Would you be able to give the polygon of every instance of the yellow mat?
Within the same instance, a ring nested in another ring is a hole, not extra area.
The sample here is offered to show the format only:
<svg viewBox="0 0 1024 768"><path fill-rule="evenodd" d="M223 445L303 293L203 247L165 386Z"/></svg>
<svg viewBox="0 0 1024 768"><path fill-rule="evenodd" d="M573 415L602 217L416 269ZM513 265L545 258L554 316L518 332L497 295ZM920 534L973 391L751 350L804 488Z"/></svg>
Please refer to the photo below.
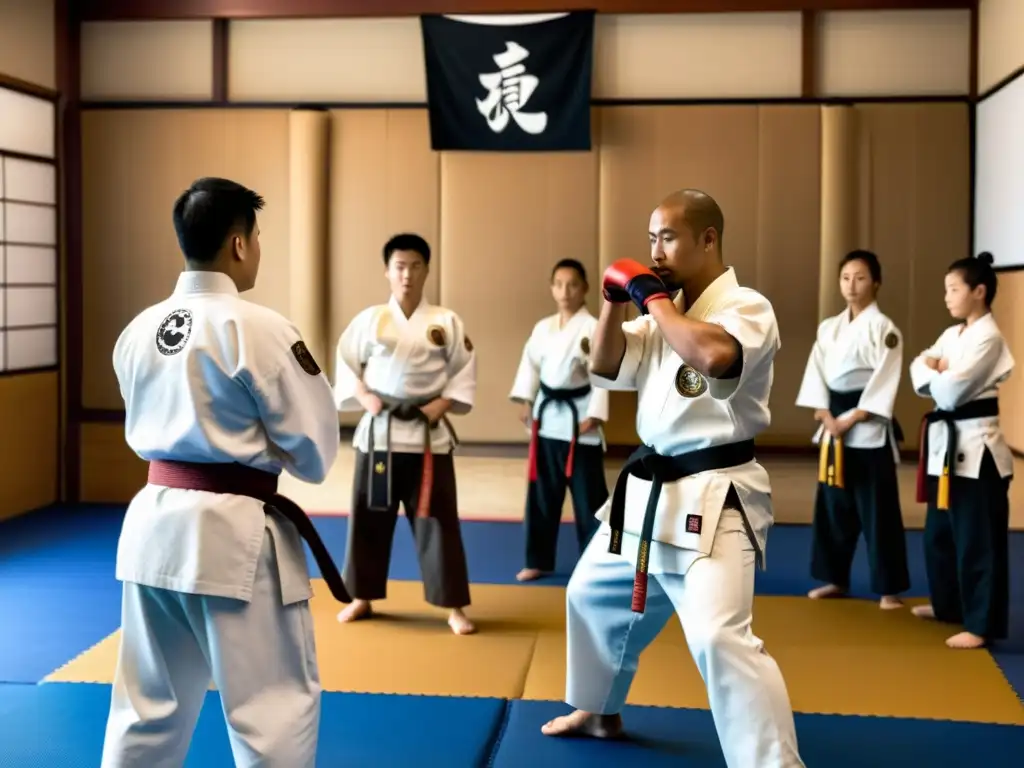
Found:
<svg viewBox="0 0 1024 768"><path fill-rule="evenodd" d="M561 700L564 695L565 669L564 592L563 588L490 585L474 585L471 613L481 632L460 638L448 630L445 612L424 604L421 583L390 582L388 599L376 604L377 618L342 626L335 618L340 606L331 599L324 584L317 580L312 604L322 684L325 690L383 693ZM1024 708L987 651L951 651L942 644L950 628L912 618L907 610L882 612L873 603L852 600L814 601L797 597L758 597L755 601L755 629L783 670L795 711L811 713L927 718L1024 725ZM707 697L677 621L673 621L644 654L628 701L633 704L707 709ZM46 682L112 682L120 634L116 632L47 677Z"/></svg>

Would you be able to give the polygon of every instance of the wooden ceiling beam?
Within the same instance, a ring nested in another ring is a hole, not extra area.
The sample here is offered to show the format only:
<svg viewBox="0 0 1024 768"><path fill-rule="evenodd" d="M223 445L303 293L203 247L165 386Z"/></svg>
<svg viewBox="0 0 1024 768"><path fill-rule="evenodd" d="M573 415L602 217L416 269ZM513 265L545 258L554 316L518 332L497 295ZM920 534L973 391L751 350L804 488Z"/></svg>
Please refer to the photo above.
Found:
<svg viewBox="0 0 1024 768"><path fill-rule="evenodd" d="M886 10L969 9L973 0L78 0L79 15L82 21L146 20L303 18L415 16L425 14L531 13L576 10L595 10L600 13L619 14L779 12L811 12L865 10L875 11Z"/></svg>

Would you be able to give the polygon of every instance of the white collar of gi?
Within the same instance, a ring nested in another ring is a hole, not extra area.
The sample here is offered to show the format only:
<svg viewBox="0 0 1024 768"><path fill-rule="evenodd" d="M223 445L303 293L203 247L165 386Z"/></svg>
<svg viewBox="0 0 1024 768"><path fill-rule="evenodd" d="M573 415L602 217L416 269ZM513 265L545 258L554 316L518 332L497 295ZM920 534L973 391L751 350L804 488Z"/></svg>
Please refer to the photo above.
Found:
<svg viewBox="0 0 1024 768"><path fill-rule="evenodd" d="M388 304L396 318L401 321L410 320L423 309L429 305L425 295L422 297L420 302L409 317L410 318L406 318L398 299L392 294L389 300Z"/></svg>
<svg viewBox="0 0 1024 768"><path fill-rule="evenodd" d="M711 310L718 298L738 287L738 282L734 270L731 266L726 268L725 272L713 281L703 292L685 314L688 318L700 320Z"/></svg>
<svg viewBox="0 0 1024 768"><path fill-rule="evenodd" d="M175 294L218 293L233 294L238 295L238 288L228 275L220 272L210 271L184 271L179 277L175 289Z"/></svg>

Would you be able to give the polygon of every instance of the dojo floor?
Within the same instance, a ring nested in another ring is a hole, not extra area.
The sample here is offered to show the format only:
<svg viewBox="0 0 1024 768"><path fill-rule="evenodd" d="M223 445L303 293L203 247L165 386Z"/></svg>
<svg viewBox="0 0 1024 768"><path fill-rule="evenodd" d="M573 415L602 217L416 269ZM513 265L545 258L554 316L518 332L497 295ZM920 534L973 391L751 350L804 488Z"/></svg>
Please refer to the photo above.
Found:
<svg viewBox="0 0 1024 768"><path fill-rule="evenodd" d="M724 766L703 687L674 621L645 653L624 717L633 739L615 744L550 739L539 735L540 724L564 709L564 585L576 556L571 527L562 526L558 576L524 586L513 581L522 559L522 460L460 456L457 460L460 499L479 635L457 638L448 631L443 613L424 605L408 526L397 527L388 600L378 604L379 619L343 626L334 620L338 609L317 579L313 605L324 695L319 766L471 767L620 766L629 758L642 760L647 768ZM1013 637L991 652L953 652L941 645L948 628L912 619L907 610L883 613L861 598L824 602L806 600L810 505L816 468L811 460L766 460L773 478L778 521L769 541L769 571L758 575L754 627L783 669L797 716L798 735L808 768L885 768L905 765L999 768L1021 765L1024 741L1024 533L1012 533ZM0 767L25 768L92 768L98 764L118 638L120 596L112 567L123 509L95 506L44 510L0 525ZM346 452L328 483L318 489L294 484L287 491L318 514L317 523L329 547L342 558L352 457ZM190 768L221 768L232 764L217 694L210 692L186 764ZM914 602L920 602L925 582L919 530L908 535ZM910 527L918 527L922 513L913 502L913 468L904 468L904 512ZM866 563L860 551L855 566L854 594L866 593ZM1024 503L1014 490L1014 527L1019 529Z"/></svg>

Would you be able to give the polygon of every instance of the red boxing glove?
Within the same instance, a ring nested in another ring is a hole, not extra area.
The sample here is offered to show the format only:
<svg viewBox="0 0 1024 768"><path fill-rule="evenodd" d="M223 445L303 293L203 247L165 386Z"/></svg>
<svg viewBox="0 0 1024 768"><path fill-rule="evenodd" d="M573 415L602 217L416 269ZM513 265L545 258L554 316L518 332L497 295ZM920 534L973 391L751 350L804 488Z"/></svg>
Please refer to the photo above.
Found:
<svg viewBox="0 0 1024 768"><path fill-rule="evenodd" d="M670 298L668 289L660 278L650 269L631 259L620 259L609 266L604 273L602 286L603 294L606 300L613 303L626 303L632 301L646 315L646 305L651 301L660 298Z"/></svg>

